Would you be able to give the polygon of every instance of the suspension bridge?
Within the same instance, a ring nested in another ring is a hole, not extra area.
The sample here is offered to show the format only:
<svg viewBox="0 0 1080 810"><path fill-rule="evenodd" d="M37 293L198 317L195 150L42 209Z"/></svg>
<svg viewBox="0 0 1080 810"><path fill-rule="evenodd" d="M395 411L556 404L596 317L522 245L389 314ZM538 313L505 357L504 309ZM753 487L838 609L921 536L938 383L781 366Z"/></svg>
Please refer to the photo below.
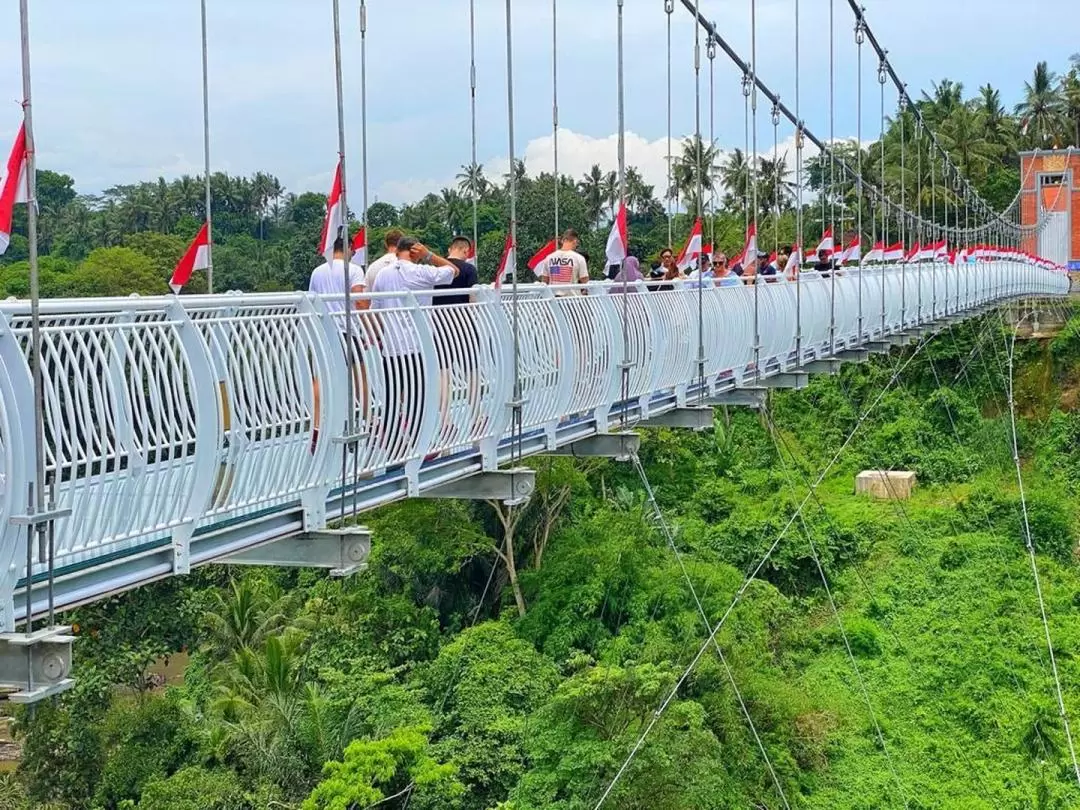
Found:
<svg viewBox="0 0 1080 810"><path fill-rule="evenodd" d="M723 52L742 76L746 155L758 155L758 101L769 101L775 155L782 121L795 132L798 254L808 235L804 149L810 144L826 158L828 189L854 188L854 215L839 194L821 192L820 224L850 222L855 252L848 266L822 273L808 268L722 288L679 277L658 288L644 281L590 282L571 295L518 278L516 172L510 171L506 285L474 287L471 302L435 306L413 293L399 294L391 308L356 307L388 295L345 288L344 299L305 293L183 295L102 299L41 299L38 293L27 0L20 0L32 297L0 303L0 679L12 700L32 703L70 688L72 638L57 613L210 563L315 567L343 576L363 569L373 538L355 519L366 510L407 498L473 499L521 504L533 491L534 475L522 460L549 453L637 460L639 431L659 427L710 430L715 406L762 407L770 390L804 388L810 377L932 338L939 331L1007 304L1069 295L1069 279L1061 267L1072 255L1064 219L1071 180L1042 181L1031 158L1014 202L999 212L981 198L925 123L857 3L851 1L859 66L857 142L863 142L863 46L876 58L881 136L885 138L887 84L895 85L897 117L914 125L900 136L900 163L918 174L916 199L887 183L884 161L875 180L860 149L854 166L837 150L833 69L827 137L816 135L801 116L798 85L791 108L757 75L756 3L751 4L750 60L744 60L693 0L678 0L694 24L695 142L703 148L702 53L709 69L709 142L715 145L714 60ZM333 0L341 212L347 211L339 7ZM623 98L623 0L612 0L618 33L619 195L625 201L625 120ZM206 17L202 1L208 281L213 291ZM553 158L558 175L558 1L552 1ZM506 0L508 151L514 157L513 25ZM362 222L368 211L366 72L362 72ZM764 201L747 173L747 257ZM470 0L473 163L476 167L475 5ZM911 252L898 262L860 249L864 234L882 248L896 240ZM391 345L407 344L419 367L411 374L386 362ZM675 692L658 710L596 806L602 806ZM668 144L671 140L672 0L663 0L668 32ZM716 198L706 199L698 165L697 219L716 213ZM366 64L367 4L360 2L361 64ZM702 612L711 645L730 611L716 625ZM829 0L831 64L835 45L834 0ZM796 75L799 68L799 0L795 0ZM343 214L338 229L349 253L349 221ZM1069 732L1057 674L1058 705ZM560 229L556 182L554 234Z"/></svg>

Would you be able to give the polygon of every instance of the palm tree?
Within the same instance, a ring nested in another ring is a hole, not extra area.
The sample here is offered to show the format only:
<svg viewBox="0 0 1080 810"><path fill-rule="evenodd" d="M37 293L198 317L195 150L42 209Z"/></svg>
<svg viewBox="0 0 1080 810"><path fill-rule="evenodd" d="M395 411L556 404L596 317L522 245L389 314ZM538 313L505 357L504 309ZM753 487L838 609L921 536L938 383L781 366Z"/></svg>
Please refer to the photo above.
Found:
<svg viewBox="0 0 1080 810"><path fill-rule="evenodd" d="M704 200L712 195L719 174L716 164L719 150L715 144L707 145L696 136L684 140L681 155L676 158L672 173L673 188L669 190L669 198L685 200L686 211L695 212L703 208Z"/></svg>
<svg viewBox="0 0 1080 810"><path fill-rule="evenodd" d="M964 175L970 180L978 180L984 177L991 164L997 156L997 149L985 138L988 129L985 123L985 114L965 105L957 108L942 122L937 134L942 145L951 155Z"/></svg>
<svg viewBox="0 0 1080 810"><path fill-rule="evenodd" d="M1006 150L1012 150L1010 126L1011 121L1001 101L1000 91L988 84L979 88L980 95L975 103L976 109L982 116L987 140L992 144Z"/></svg>
<svg viewBox="0 0 1080 810"><path fill-rule="evenodd" d="M787 152L773 159L759 158L759 207L762 214L767 215L774 212L778 215L791 209L797 190L795 185L790 179L791 171L787 166Z"/></svg>
<svg viewBox="0 0 1080 810"><path fill-rule="evenodd" d="M1080 53L1071 56L1071 68L1062 81L1062 91L1065 107L1065 113L1070 123L1069 134L1073 137L1072 146L1080 148Z"/></svg>
<svg viewBox="0 0 1080 810"><path fill-rule="evenodd" d="M750 166L742 149L736 148L728 157L720 167L720 179L722 184L726 189L722 204L724 208L733 213L740 213L749 208Z"/></svg>
<svg viewBox="0 0 1080 810"><path fill-rule="evenodd" d="M1025 100L1016 106L1015 111L1022 118L1022 132L1032 144L1041 146L1050 143L1057 144L1061 133L1066 128L1065 105L1056 74L1049 70L1047 61L1038 62L1031 81L1025 83Z"/></svg>
<svg viewBox="0 0 1080 810"><path fill-rule="evenodd" d="M485 176L482 164L475 163L461 166L461 170L456 177L460 193L471 199L482 199L489 189L489 183Z"/></svg>
<svg viewBox="0 0 1080 810"><path fill-rule="evenodd" d="M586 211L590 221L599 229L604 205L604 175L599 165L594 164L578 185L578 189L585 201Z"/></svg>
<svg viewBox="0 0 1080 810"><path fill-rule="evenodd" d="M927 94L924 90L923 98L919 103L919 107L928 123L932 126L940 123L958 107L963 105L963 84L944 78L940 83L932 83L933 95Z"/></svg>
<svg viewBox="0 0 1080 810"><path fill-rule="evenodd" d="M286 622L281 595L256 586L248 578L233 582L228 593L215 592L213 607L204 614L203 620L209 635L208 645L212 660L223 661L242 651L260 649L265 643L267 638L281 629Z"/></svg>
<svg viewBox="0 0 1080 810"><path fill-rule="evenodd" d="M619 195L619 184L617 172L611 171L606 174L603 181L603 199L612 217L614 217Z"/></svg>

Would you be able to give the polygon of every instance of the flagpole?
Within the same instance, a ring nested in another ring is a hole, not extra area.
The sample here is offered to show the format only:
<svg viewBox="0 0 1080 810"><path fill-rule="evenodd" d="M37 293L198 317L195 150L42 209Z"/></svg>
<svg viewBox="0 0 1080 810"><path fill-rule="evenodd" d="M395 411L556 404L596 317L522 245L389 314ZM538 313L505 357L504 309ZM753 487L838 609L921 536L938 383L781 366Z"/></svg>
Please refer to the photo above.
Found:
<svg viewBox="0 0 1080 810"><path fill-rule="evenodd" d="M347 363L349 371L346 375L347 403L346 441L342 448L342 487L346 485L348 452L351 445L355 449L356 432L355 415L355 373L356 361L353 334L353 308L351 290L352 283L350 273L352 251L349 236L348 208L347 203L342 58L340 28L340 0L332 0L332 9L335 67L336 98L340 181L341 231L344 253L343 271L344 281L345 327ZM346 500L343 496L341 506L341 519L346 517ZM334 242L334 234L327 234L328 241Z"/></svg>
<svg viewBox="0 0 1080 810"><path fill-rule="evenodd" d="M213 277L212 228L211 196L210 159L209 91L208 86L208 52L206 0L201 0L202 87L203 98L204 148L205 202L205 219L207 227L207 285L208 293L212 294L214 290Z"/></svg>
<svg viewBox="0 0 1080 810"><path fill-rule="evenodd" d="M625 120L624 71L624 0L617 0L617 89L618 111L618 161L619 183L619 209L616 213L616 229L626 198ZM629 396L630 351L628 319L628 274L626 270L626 264L629 257L629 235L627 226L626 241L622 266L620 270L623 277L622 289L623 299L623 324L622 399L622 425L625 429L627 401Z"/></svg>
<svg viewBox="0 0 1080 810"><path fill-rule="evenodd" d="M360 0L360 22L361 44L360 48L361 70L361 161L362 183L362 202L361 225L364 229L365 247L364 265L369 265L370 234L367 230L367 221L369 205L369 188L367 134L367 90L366 73L367 39L367 11L366 0ZM344 215L347 219L347 208Z"/></svg>
<svg viewBox="0 0 1080 810"><path fill-rule="evenodd" d="M25 145L26 150L27 224L31 305L31 368L33 381L35 470L31 507L37 515L45 510L44 387L43 382L39 268L37 234L36 164L32 114L28 8L28 0L20 0L20 25ZM28 533L26 553L27 566L26 609L26 633L32 629L32 606L30 580L32 573L32 541ZM34 526L40 543L46 529L46 523L39 523ZM51 590L50 586L50 615L51 611Z"/></svg>
<svg viewBox="0 0 1080 810"><path fill-rule="evenodd" d="M555 182L554 197L554 219L555 239L558 240L560 236L560 222L559 193L560 189L559 174L559 122L558 99L558 41L557 14L558 0L552 0L552 71L553 105L552 110L553 132L553 170Z"/></svg>

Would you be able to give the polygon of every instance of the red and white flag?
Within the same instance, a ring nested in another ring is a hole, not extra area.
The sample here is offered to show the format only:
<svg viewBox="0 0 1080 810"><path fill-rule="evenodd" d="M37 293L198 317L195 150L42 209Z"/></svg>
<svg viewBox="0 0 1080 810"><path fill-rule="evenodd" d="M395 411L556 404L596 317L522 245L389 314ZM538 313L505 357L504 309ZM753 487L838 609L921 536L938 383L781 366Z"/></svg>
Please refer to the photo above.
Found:
<svg viewBox="0 0 1080 810"><path fill-rule="evenodd" d="M552 239L531 257L527 263L528 268L539 275L538 269L543 261L549 256L557 250L557 244L555 239Z"/></svg>
<svg viewBox="0 0 1080 810"><path fill-rule="evenodd" d="M835 243L832 228L826 229L819 244L814 251L814 257L820 256L823 251L830 257L834 254L835 248Z"/></svg>
<svg viewBox="0 0 1080 810"><path fill-rule="evenodd" d="M684 270L697 264L702 251L703 242L702 235L702 223L699 217L695 222L689 236L686 244L680 253L677 260L677 265L680 270Z"/></svg>
<svg viewBox="0 0 1080 810"><path fill-rule="evenodd" d="M802 252L801 245L796 244L793 248L784 268L784 272L790 277L794 276L802 262Z"/></svg>
<svg viewBox="0 0 1080 810"><path fill-rule="evenodd" d="M741 253L730 260L729 265L745 265L757 259L756 223L751 223L748 227L743 249Z"/></svg>
<svg viewBox="0 0 1080 810"><path fill-rule="evenodd" d="M864 262L883 262L885 259L885 246L883 241L878 241L873 245L872 250L867 253L863 258Z"/></svg>
<svg viewBox="0 0 1080 810"><path fill-rule="evenodd" d="M920 242L916 242L911 249L904 255L903 260L906 263L912 263L919 260L922 250Z"/></svg>
<svg viewBox="0 0 1080 810"><path fill-rule="evenodd" d="M468 261L474 264L476 263L477 249L475 241L470 240L470 246L466 258Z"/></svg>
<svg viewBox="0 0 1080 810"><path fill-rule="evenodd" d="M932 244L933 256L933 260L947 260L949 256L949 248L946 240L942 240Z"/></svg>
<svg viewBox="0 0 1080 810"><path fill-rule="evenodd" d="M366 231L366 227L362 225L354 236L351 244L352 256L352 261L357 264L366 265L366 252L367 248Z"/></svg>
<svg viewBox="0 0 1080 810"><path fill-rule="evenodd" d="M328 262L332 261L334 243L339 236L344 225L344 214L341 204L342 181L340 159L335 169L334 177L330 193L327 199L327 211L320 240L319 251Z"/></svg>
<svg viewBox="0 0 1080 810"><path fill-rule="evenodd" d="M210 247L208 227L205 222L191 244L176 266L168 285L176 295L190 279L195 270L203 270L208 268L210 259Z"/></svg>
<svg viewBox="0 0 1080 810"><path fill-rule="evenodd" d="M841 265L850 261L858 261L861 256L861 236L855 236L849 243L840 256L839 261Z"/></svg>
<svg viewBox="0 0 1080 810"><path fill-rule="evenodd" d="M0 255L6 252L11 236L14 204L28 202L27 155L24 124L19 129L11 152L0 178Z"/></svg>
<svg viewBox="0 0 1080 810"><path fill-rule="evenodd" d="M497 289L501 288L503 279L509 266L512 255L514 251L514 244L511 233L507 233L504 248L496 273L493 286Z"/></svg>
<svg viewBox="0 0 1080 810"><path fill-rule="evenodd" d="M903 242L898 242L884 249L883 260L886 262L899 262L905 259L905 247Z"/></svg>
<svg viewBox="0 0 1080 810"><path fill-rule="evenodd" d="M924 261L934 260L938 249L938 243L923 246L919 252L917 260Z"/></svg>
<svg viewBox="0 0 1080 810"><path fill-rule="evenodd" d="M607 267L622 264L628 256L627 210L624 200L620 206L607 241L606 250Z"/></svg>

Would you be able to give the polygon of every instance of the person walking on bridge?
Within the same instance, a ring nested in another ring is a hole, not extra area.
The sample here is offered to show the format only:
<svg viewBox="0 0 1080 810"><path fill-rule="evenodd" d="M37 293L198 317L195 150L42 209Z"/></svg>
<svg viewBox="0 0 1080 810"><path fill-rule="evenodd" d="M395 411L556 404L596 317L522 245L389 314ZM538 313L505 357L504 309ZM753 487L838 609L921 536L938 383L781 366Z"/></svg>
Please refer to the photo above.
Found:
<svg viewBox="0 0 1080 810"><path fill-rule="evenodd" d="M417 325L418 315L410 310L409 292L414 293L415 301L422 307L431 307L431 291L440 284L448 284L460 274L459 267L449 260L436 255L413 237L404 237L398 242L396 260L385 267L378 273L372 292L393 294L376 296L372 301L372 311L376 314L381 340L383 372L385 420L383 427L383 440L388 453L401 458L409 457L416 449L425 401L425 367Z"/></svg>
<svg viewBox="0 0 1080 810"><path fill-rule="evenodd" d="M577 285L582 285L581 293L590 280L586 259L578 250L580 242L577 232L569 228L561 238L560 249L553 252L545 259L539 269L538 275L542 283L553 285L557 296L578 295Z"/></svg>

